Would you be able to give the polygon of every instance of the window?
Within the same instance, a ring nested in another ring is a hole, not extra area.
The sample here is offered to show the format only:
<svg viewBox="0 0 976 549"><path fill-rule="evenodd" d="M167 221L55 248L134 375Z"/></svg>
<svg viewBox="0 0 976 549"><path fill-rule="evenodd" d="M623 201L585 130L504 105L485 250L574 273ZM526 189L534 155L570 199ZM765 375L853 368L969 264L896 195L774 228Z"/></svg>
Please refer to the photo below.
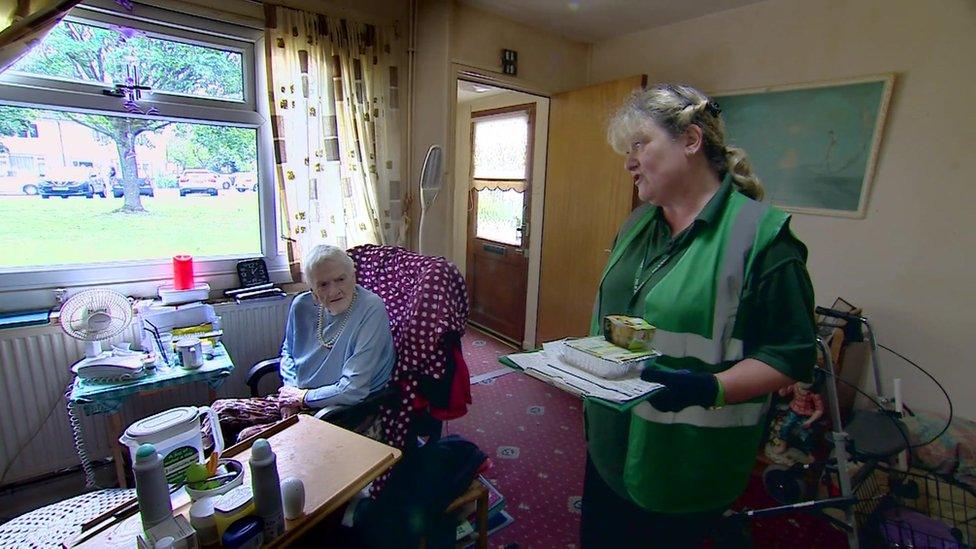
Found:
<svg viewBox="0 0 976 549"><path fill-rule="evenodd" d="M525 207L526 189L528 184L530 160L530 131L532 126L533 110L524 106L472 113L472 187L476 193L477 215L475 223L476 237L521 247Z"/></svg>
<svg viewBox="0 0 976 549"><path fill-rule="evenodd" d="M16 136L23 138L38 138L38 129L36 123L30 123L28 124L22 125L20 129L16 130Z"/></svg>
<svg viewBox="0 0 976 549"><path fill-rule="evenodd" d="M255 82L265 82L262 64L254 61L263 51L263 32L137 4L130 14L113 1L93 0L73 10L37 47L0 76L0 148L8 150L8 168L0 173L0 246L9 251L0 257L0 310L53 304L52 287L147 281L138 289L124 285L121 290L146 296L171 277L171 256L182 253L194 255L197 275L217 288L236 286L235 261L264 256L273 272L287 270L278 249L273 194L264 188L273 171L267 145L270 141L263 90L255 89ZM35 305L9 298L26 290L40 301Z"/></svg>

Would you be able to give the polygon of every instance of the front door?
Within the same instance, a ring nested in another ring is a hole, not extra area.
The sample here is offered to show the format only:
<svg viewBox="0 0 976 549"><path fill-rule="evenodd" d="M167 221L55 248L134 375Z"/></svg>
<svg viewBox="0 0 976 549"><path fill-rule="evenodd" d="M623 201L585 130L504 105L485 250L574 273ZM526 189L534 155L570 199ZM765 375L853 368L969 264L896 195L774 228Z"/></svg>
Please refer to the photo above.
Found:
<svg viewBox="0 0 976 549"><path fill-rule="evenodd" d="M535 114L535 104L523 104L472 112L470 133L471 151L469 182L467 254L466 276L471 304L469 320L520 346L524 337L529 247L528 235Z"/></svg>

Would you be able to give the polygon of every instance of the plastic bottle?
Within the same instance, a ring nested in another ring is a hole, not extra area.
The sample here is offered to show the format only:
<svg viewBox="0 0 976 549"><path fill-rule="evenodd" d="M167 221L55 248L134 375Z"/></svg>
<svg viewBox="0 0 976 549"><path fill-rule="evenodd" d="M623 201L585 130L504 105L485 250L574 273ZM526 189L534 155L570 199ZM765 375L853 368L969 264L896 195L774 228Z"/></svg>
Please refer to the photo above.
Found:
<svg viewBox="0 0 976 549"><path fill-rule="evenodd" d="M273 540L284 533L284 520L280 482L276 462L276 456L267 440L258 438L253 444L251 450L250 464L252 488L255 507L255 514L263 519L263 537L266 542Z"/></svg>
<svg viewBox="0 0 976 549"><path fill-rule="evenodd" d="M220 541L217 524L215 516L214 503L211 498L204 498L193 503L189 509L190 523L197 535L197 540L201 548L219 547Z"/></svg>
<svg viewBox="0 0 976 549"><path fill-rule="evenodd" d="M139 446L133 468L136 485L136 496L144 530L147 531L154 526L172 517L172 508L169 490L164 471L162 458L156 451L154 445L146 443Z"/></svg>

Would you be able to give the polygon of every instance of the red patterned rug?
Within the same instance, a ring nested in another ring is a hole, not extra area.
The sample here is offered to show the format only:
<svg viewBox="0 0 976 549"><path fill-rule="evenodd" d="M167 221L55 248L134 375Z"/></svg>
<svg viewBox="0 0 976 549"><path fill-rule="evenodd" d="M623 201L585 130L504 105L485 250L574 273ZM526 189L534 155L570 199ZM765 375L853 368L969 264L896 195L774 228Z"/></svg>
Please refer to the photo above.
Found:
<svg viewBox="0 0 976 549"><path fill-rule="evenodd" d="M515 521L491 536L489 547L502 547L515 543L521 548L574 548L579 546L580 499L582 492L585 451L580 400L526 375L506 370L497 360L499 356L517 351L470 327L461 343L472 380L483 380L472 385L472 404L467 415L445 425L445 434L459 434L477 444L492 459L493 467L485 475L506 498L505 508ZM797 515L758 520L751 526L755 548L789 548L846 547L845 537L819 517ZM745 493L734 507L765 508L776 504L764 493L759 477L754 477Z"/></svg>

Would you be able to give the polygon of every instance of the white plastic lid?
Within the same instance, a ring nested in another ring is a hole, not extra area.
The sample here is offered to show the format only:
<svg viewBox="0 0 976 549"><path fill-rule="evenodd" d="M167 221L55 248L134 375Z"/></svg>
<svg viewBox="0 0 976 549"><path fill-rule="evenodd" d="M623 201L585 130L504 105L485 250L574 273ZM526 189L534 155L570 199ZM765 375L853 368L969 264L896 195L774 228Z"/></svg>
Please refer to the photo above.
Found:
<svg viewBox="0 0 976 549"><path fill-rule="evenodd" d="M190 406L170 409L134 422L125 432L128 437L137 440L144 439L163 440L186 430L199 429L198 421L199 408Z"/></svg>
<svg viewBox="0 0 976 549"><path fill-rule="evenodd" d="M251 445L251 455L249 460L252 464L259 465L263 465L271 462L271 460L275 457L269 442L263 438L259 438Z"/></svg>
<svg viewBox="0 0 976 549"><path fill-rule="evenodd" d="M213 520L213 516L215 511L213 500L209 497L208 497L192 502L189 512L191 523L195 521L200 521Z"/></svg>
<svg viewBox="0 0 976 549"><path fill-rule="evenodd" d="M188 348L193 347L201 343L201 339L194 337L186 337L178 340L174 345L178 348Z"/></svg>

